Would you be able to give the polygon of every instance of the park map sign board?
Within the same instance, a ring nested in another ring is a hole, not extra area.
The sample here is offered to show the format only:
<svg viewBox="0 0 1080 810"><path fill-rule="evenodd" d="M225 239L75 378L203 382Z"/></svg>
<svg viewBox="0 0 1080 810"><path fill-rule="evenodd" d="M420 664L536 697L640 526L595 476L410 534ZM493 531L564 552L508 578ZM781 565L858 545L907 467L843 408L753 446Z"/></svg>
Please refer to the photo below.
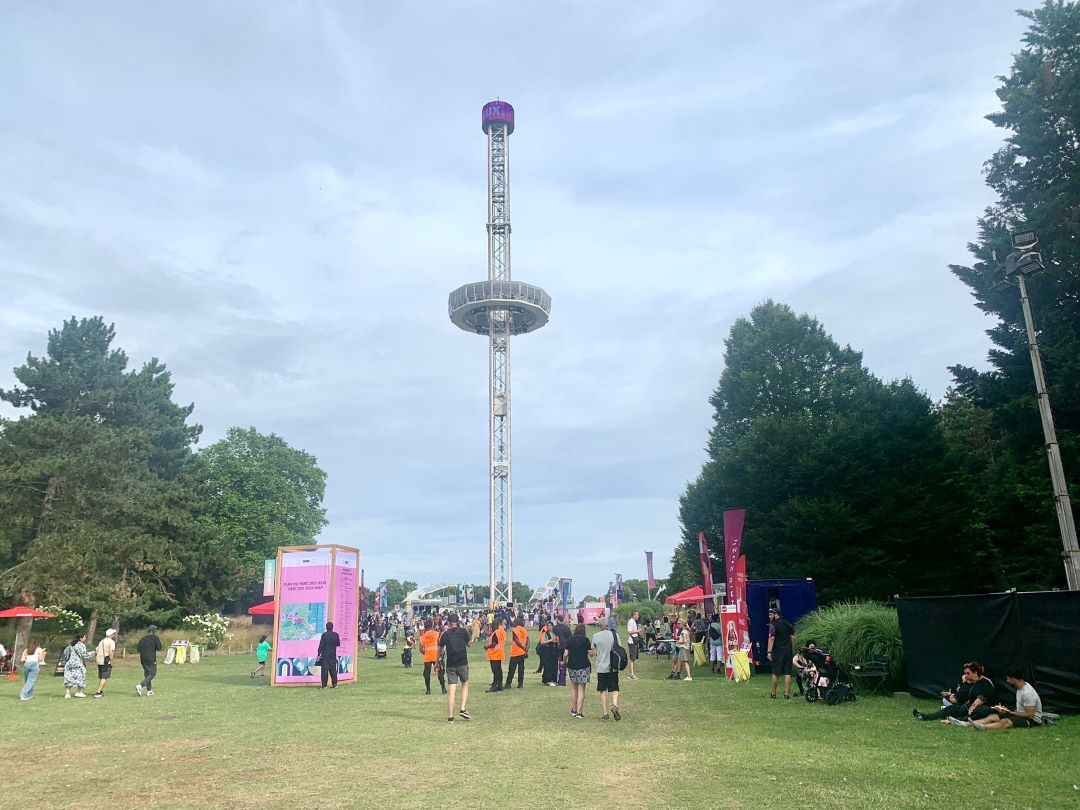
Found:
<svg viewBox="0 0 1080 810"><path fill-rule="evenodd" d="M316 662L319 640L327 622L333 622L341 641L338 653L338 682L354 681L356 677L359 549L336 545L279 548L276 563L275 590L275 616L273 640L271 684L294 686L321 684L321 671Z"/></svg>

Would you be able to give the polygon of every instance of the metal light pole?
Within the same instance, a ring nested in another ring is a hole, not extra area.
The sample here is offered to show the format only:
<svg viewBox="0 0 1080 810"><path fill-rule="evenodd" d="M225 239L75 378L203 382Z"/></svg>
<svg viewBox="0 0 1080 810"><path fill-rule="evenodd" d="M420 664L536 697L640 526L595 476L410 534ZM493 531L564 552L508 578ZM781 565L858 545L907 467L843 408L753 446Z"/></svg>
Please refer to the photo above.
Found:
<svg viewBox="0 0 1080 810"><path fill-rule="evenodd" d="M1039 346L1024 277L1044 270L1041 255L1033 250L1039 241L1034 231L1013 234L1013 243L1016 250L1006 258L1006 278L994 288L999 290L1014 283L1019 288L1028 344L1037 390L1038 402L1051 474L1056 510L1063 547L1062 555L1066 571L1067 587L1072 591L1080 590L1080 548L1050 405Z"/></svg>

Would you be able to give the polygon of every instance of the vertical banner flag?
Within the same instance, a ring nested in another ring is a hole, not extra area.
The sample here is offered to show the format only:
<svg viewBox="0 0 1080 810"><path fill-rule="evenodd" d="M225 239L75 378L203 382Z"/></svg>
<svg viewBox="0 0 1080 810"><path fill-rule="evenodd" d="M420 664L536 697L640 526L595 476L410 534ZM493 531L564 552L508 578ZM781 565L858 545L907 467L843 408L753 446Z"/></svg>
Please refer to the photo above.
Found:
<svg viewBox="0 0 1080 810"><path fill-rule="evenodd" d="M266 559L264 565L263 596L270 597L274 597L276 577L276 559Z"/></svg>
<svg viewBox="0 0 1080 810"><path fill-rule="evenodd" d="M736 568L735 579L736 600L732 603L738 607L738 627L741 649L748 650L751 643L749 631L748 608L746 599L747 593L746 562L746 555L740 555Z"/></svg>
<svg viewBox="0 0 1080 810"><path fill-rule="evenodd" d="M387 597L388 595L386 585L386 581L382 581L377 585L378 608L379 612L384 613L387 611Z"/></svg>
<svg viewBox="0 0 1080 810"><path fill-rule="evenodd" d="M327 620L331 587L331 552L327 549L310 551L280 552L281 565L277 598L278 617L274 647L275 663L274 684L315 684L320 680L315 663L319 640Z"/></svg>
<svg viewBox="0 0 1080 810"><path fill-rule="evenodd" d="M359 558L358 552L335 549L333 553L333 572L334 576L332 584L334 630L338 633L340 641L338 660L338 680L344 682L356 680L356 664L354 656L356 652L358 620L357 613L357 596L358 592L357 573Z"/></svg>
<svg viewBox="0 0 1080 810"><path fill-rule="evenodd" d="M709 551L704 532L698 532L699 554L702 571L703 581L703 592L706 598L711 598L713 591L713 587L712 566Z"/></svg>
<svg viewBox="0 0 1080 810"><path fill-rule="evenodd" d="M725 570L725 579L728 591L728 602L734 604L731 595L732 587L735 577L736 569L741 552L741 543L745 519L745 509L738 509L724 511Z"/></svg>
<svg viewBox="0 0 1080 810"><path fill-rule="evenodd" d="M563 617L568 615L568 614L571 597L571 588L572 580L567 578L560 579L560 593Z"/></svg>
<svg viewBox="0 0 1080 810"><path fill-rule="evenodd" d="M359 609L361 621L366 620L367 616L367 594L364 582L364 570L361 568L360 581L360 607Z"/></svg>
<svg viewBox="0 0 1080 810"><path fill-rule="evenodd" d="M621 600L623 599L623 579L622 575L617 573L616 576L616 594L618 599Z"/></svg>
<svg viewBox="0 0 1080 810"><path fill-rule="evenodd" d="M645 551L647 566L647 586L650 590L656 588L656 584L653 569L653 551Z"/></svg>

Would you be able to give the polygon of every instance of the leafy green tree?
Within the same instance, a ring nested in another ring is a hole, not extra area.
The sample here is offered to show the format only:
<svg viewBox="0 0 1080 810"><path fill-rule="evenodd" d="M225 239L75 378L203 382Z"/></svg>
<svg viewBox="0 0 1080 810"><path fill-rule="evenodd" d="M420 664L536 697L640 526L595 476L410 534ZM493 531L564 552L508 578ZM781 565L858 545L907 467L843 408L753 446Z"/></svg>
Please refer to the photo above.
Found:
<svg viewBox="0 0 1080 810"><path fill-rule="evenodd" d="M233 584L229 597L235 597L261 579L265 559L275 557L279 546L310 545L327 522L322 502L325 492L326 476L310 453L290 447L280 436L262 434L254 428L233 428L229 430L225 438L204 449L199 455L201 522L214 539L212 545L215 559L224 560Z"/></svg>
<svg viewBox="0 0 1080 810"><path fill-rule="evenodd" d="M965 475L975 506L973 515L988 562L983 582L996 587L1041 588L1064 584L1061 545L1018 292L1015 288L992 289L1003 276L1004 258L1011 249L1010 232L1035 228L1047 270L1026 280L1043 359L1065 471L1072 494L1076 492L1080 467L1080 242L1077 238L1080 217L1080 4L1050 0L1038 10L1017 12L1031 21L1022 47L997 91L1003 109L986 117L1006 133L1006 142L987 162L986 180L999 197L978 221L978 239L968 248L976 261L970 266L952 265L951 270L971 290L977 306L998 321L988 333L994 345L989 357L991 369L984 373L961 365L951 368L956 386L943 407L951 447L958 456L967 458Z"/></svg>
<svg viewBox="0 0 1080 810"><path fill-rule="evenodd" d="M77 605L91 610L89 631L92 636L98 615L148 614L175 601L170 579L179 571L180 550L188 545L195 531L185 507L190 495L183 479L200 426L186 424L194 406L177 406L172 400L173 385L167 369L154 358L137 371L127 371L127 355L112 346L116 330L97 318L66 320L60 330L50 330L45 357L30 356L14 373L20 385L0 392L0 399L32 413L2 423L0 455L0 589L23 600Z"/></svg>
<svg viewBox="0 0 1080 810"><path fill-rule="evenodd" d="M723 511L732 508L747 508L743 545L751 577L814 577L821 600L948 590L962 577L955 567L938 562L943 545L962 558L970 546L963 496L942 485L954 479L955 471L930 400L908 380L884 384L863 368L858 351L837 345L816 320L769 301L736 322L726 343L725 369L711 401L717 413L708 446L710 455L699 477L689 485L679 505L684 538L672 558L672 591L701 584L696 533L704 531L712 554L723 559ZM722 579L723 569L714 565L714 577Z"/></svg>
<svg viewBox="0 0 1080 810"><path fill-rule="evenodd" d="M519 581L514 581L512 588L512 597L514 602L518 604L526 604L531 597L535 589L527 584Z"/></svg>

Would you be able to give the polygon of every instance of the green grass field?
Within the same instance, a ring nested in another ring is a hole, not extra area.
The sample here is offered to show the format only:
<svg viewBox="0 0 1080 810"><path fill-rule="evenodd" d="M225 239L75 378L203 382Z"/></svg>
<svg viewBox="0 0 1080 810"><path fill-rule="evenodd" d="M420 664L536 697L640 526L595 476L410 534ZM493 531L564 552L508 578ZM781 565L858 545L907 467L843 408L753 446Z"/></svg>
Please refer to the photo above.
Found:
<svg viewBox="0 0 1080 810"><path fill-rule="evenodd" d="M195 666L161 667L154 697L138 698L133 688L142 673L131 659L117 666L104 700L63 700L61 679L42 675L34 701L18 702L19 681L0 681L0 786L13 804L53 807L294 807L309 804L366 807L740 808L753 806L1035 808L1080 807L1080 717L1046 729L987 733L913 721L910 709L931 704L904 698L870 698L837 707L769 699L764 675L740 688L699 669L693 683L666 681L667 661L642 661L637 682L623 680L623 721L599 721L599 699L590 683L583 722L569 717L569 689L541 688L532 655L525 689L484 695L490 676L481 650L473 649L472 721L447 724L444 697L423 695L422 664L405 671L392 649L389 659L374 661L370 650L361 656L359 683L325 691L314 688L274 688L250 679L251 657L214 656Z"/></svg>

